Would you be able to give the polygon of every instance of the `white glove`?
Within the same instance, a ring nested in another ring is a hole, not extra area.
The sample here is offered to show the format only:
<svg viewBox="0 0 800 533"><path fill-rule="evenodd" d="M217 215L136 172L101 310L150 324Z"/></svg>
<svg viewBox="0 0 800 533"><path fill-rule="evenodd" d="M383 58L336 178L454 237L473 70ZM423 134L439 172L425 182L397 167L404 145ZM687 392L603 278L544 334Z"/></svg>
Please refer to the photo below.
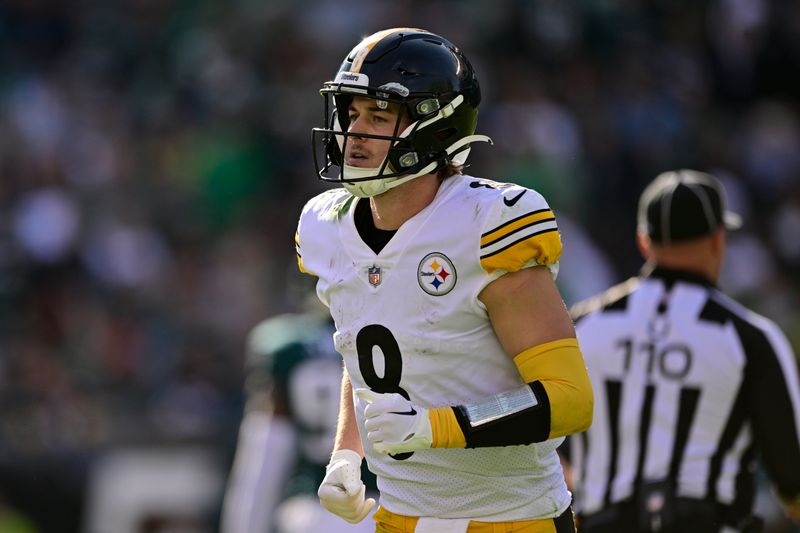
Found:
<svg viewBox="0 0 800 533"><path fill-rule="evenodd" d="M335 452L326 468L326 474L318 490L318 496L322 506L330 512L353 524L360 522L367 516L376 503L373 498L365 499L365 487L361 479L361 458L359 454L351 450L344 449Z"/></svg>
<svg viewBox="0 0 800 533"><path fill-rule="evenodd" d="M365 428L367 432L367 438L373 445L377 452L387 454L395 454L432 448L432 429L428 415L428 409L416 406L397 393L379 393L363 388L354 390L357 396L368 403L365 409Z"/></svg>

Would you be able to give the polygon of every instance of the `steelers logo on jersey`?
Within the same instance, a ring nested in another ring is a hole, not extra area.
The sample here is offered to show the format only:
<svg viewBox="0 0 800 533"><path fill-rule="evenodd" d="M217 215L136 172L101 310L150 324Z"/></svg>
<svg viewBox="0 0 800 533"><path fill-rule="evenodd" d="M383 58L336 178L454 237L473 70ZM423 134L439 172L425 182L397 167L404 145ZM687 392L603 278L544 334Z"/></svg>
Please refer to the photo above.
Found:
<svg viewBox="0 0 800 533"><path fill-rule="evenodd" d="M439 252L435 252L427 255L419 263L417 275L420 287L427 293L434 296L441 296L450 292L455 285L457 278L455 266L447 256Z"/></svg>

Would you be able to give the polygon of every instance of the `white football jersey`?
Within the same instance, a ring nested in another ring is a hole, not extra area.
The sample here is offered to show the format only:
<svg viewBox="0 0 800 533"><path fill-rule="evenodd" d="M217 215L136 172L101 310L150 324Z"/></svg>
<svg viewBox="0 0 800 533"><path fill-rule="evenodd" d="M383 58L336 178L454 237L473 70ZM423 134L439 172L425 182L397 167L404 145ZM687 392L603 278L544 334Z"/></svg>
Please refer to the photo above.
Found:
<svg viewBox="0 0 800 533"><path fill-rule="evenodd" d="M432 203L402 225L378 255L362 241L354 222L355 203L359 201L342 189L326 191L309 201L302 212L296 237L299 268L318 277L317 296L329 307L336 325L335 346L342 355L354 388L366 387L379 392L398 392L423 407L450 406L474 401L524 385L515 365L500 345L478 295L485 286L504 273L539 264L555 270L562 246L553 213L540 193L518 186L458 175L444 181ZM471 449L432 449L394 457L376 453L364 435L363 401L354 397L356 414L368 465L377 476L382 506L401 515L447 518L469 518L485 521L511 521L555 517L571 503L556 449L563 438L530 445Z"/></svg>

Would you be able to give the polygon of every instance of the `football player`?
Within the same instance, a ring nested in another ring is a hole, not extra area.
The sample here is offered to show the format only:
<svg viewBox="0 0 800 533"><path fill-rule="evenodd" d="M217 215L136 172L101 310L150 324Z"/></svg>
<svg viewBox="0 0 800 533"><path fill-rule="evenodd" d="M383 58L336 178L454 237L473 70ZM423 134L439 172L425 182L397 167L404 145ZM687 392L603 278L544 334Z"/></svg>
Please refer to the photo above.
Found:
<svg viewBox="0 0 800 533"><path fill-rule="evenodd" d="M308 533L322 531L337 533L368 531L365 527L352 526L333 517L321 508L315 492L323 477L333 443L342 370L341 357L333 350L331 322L318 313L282 315L265 320L253 329L247 342L246 381L247 404L223 506L222 533Z"/></svg>
<svg viewBox="0 0 800 533"><path fill-rule="evenodd" d="M323 84L326 126L312 131L319 177L343 185L309 200L300 217L296 239L299 269L317 277L317 294L330 311L336 326L335 344L345 363L335 448L318 493L323 506L349 522L360 522L376 503L365 497L358 472L363 456L379 481L380 507L374 515L378 531L438 532L527 531L574 532L570 499L556 450L565 435L586 429L591 421L593 396L571 321L554 281L562 246L554 214L543 197L534 190L462 174L472 143L491 140L475 133L480 91L475 71L461 50L442 37L420 29L394 28L367 36L347 55L333 80Z"/></svg>

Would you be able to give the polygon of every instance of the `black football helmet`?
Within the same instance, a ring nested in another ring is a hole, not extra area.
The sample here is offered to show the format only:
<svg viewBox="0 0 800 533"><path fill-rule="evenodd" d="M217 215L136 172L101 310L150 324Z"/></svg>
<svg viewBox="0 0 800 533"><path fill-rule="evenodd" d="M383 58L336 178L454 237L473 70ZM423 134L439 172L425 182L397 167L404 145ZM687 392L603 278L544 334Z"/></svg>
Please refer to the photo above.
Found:
<svg viewBox="0 0 800 533"><path fill-rule="evenodd" d="M450 162L461 164L465 163L472 141L492 142L487 136L474 135L481 95L477 77L470 63L461 51L446 39L424 30L408 28L395 28L378 32L362 40L346 57L333 81L325 82L320 92L325 99L325 119L327 127L312 129L312 141L315 167L320 178L325 181L341 183L356 196L373 196L416 177L432 172ZM385 107L388 102L399 103L401 111L391 137L359 133L358 136L392 141L387 155L379 168L363 168L346 165L343 156L345 146L350 136L348 110L350 102L355 95L377 99L379 107ZM410 125L401 132L400 125L404 115L410 119Z"/></svg>

